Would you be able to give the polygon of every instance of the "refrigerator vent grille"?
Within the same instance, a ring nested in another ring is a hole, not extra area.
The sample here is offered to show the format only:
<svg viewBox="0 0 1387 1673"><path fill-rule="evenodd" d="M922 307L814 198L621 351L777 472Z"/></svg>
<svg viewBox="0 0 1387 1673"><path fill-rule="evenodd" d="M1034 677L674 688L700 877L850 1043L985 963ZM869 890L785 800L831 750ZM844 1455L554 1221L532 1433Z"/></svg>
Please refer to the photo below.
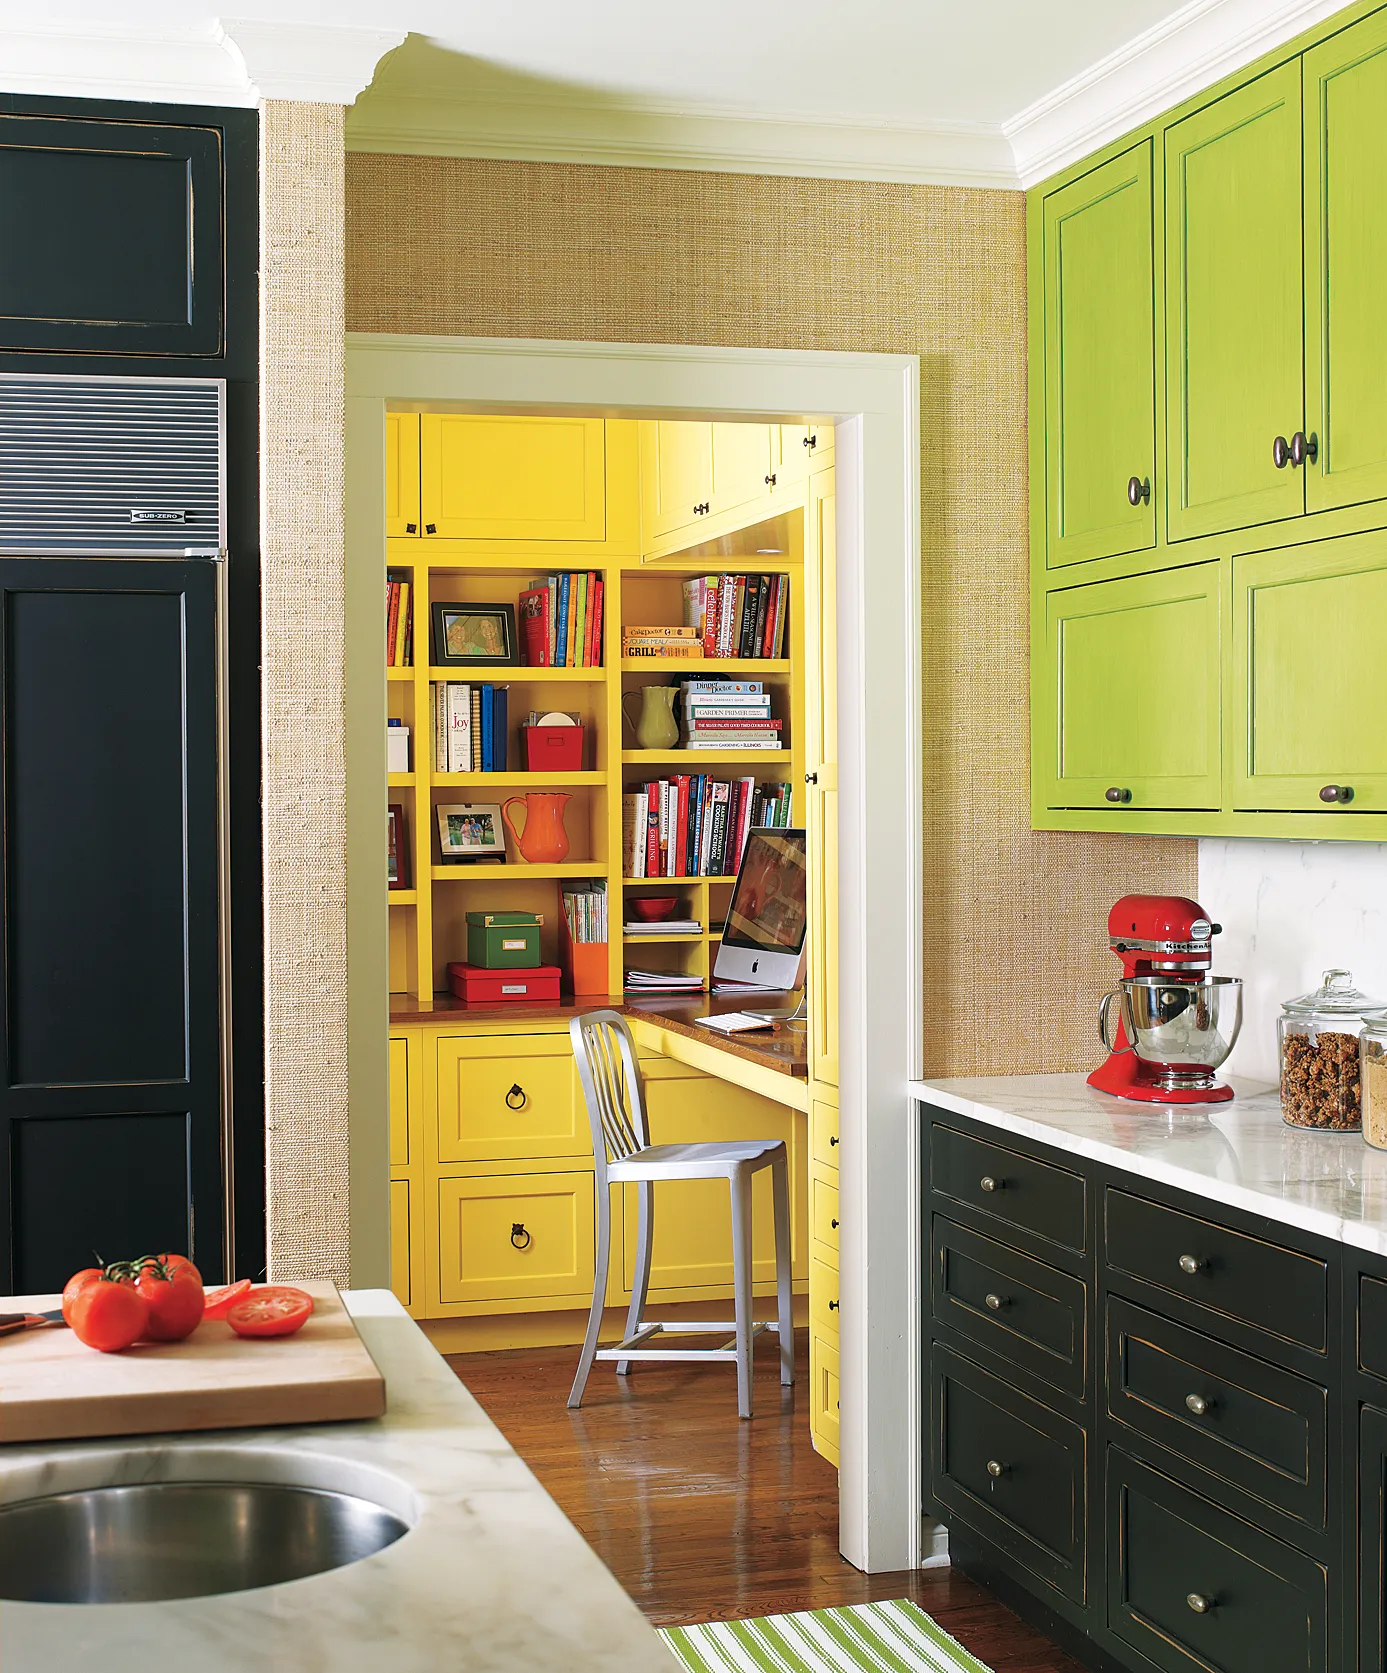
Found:
<svg viewBox="0 0 1387 1673"><path fill-rule="evenodd" d="M0 554L166 554L225 545L222 451L224 386L220 379L72 378L0 373Z"/></svg>

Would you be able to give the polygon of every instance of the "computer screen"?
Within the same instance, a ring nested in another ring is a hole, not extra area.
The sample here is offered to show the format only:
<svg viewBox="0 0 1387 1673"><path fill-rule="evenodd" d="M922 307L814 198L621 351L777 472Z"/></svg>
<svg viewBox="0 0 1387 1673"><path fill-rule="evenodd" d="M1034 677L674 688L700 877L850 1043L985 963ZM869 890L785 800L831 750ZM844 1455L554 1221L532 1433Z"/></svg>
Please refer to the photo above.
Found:
<svg viewBox="0 0 1387 1673"><path fill-rule="evenodd" d="M807 924L807 867L804 829L757 828L751 830L736 879L714 973L716 977L785 990L801 985Z"/></svg>

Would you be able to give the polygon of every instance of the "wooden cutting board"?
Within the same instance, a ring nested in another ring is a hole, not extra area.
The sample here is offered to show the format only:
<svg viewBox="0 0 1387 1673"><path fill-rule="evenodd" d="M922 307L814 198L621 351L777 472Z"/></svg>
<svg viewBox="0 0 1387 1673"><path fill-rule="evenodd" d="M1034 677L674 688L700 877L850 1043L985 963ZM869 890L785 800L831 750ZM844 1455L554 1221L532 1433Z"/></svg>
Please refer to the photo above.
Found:
<svg viewBox="0 0 1387 1673"><path fill-rule="evenodd" d="M314 1297L315 1313L295 1336L277 1339L242 1339L222 1321L204 1321L190 1337L179 1343L140 1344L119 1354L103 1354L85 1346L66 1327L33 1328L0 1338L0 1444L93 1437L324 1422L381 1417L386 1408L385 1385L334 1285L307 1281L298 1286ZM47 1311L60 1305L60 1296L0 1298L0 1312Z"/></svg>

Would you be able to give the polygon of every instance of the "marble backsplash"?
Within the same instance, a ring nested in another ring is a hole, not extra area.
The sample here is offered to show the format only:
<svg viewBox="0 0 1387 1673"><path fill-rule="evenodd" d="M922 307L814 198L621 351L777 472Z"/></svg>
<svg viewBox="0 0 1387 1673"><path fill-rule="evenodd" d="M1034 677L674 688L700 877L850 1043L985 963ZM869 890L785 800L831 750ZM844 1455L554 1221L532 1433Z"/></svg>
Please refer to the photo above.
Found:
<svg viewBox="0 0 1387 1673"><path fill-rule="evenodd" d="M1278 1078L1276 1024L1284 1000L1318 987L1322 972L1334 966L1351 970L1357 987L1387 1003L1387 845L1362 843L1303 843L1207 838L1199 842L1198 900L1224 930L1216 942L1215 973L1242 976L1245 1008L1242 1034L1224 1071L1264 1082Z"/></svg>

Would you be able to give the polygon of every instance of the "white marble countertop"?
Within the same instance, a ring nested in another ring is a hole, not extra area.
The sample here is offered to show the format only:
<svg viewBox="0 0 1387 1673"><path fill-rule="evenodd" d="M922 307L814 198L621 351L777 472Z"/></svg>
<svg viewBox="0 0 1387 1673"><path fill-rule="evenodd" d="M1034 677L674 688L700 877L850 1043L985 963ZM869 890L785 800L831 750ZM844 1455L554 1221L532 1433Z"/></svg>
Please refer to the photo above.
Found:
<svg viewBox="0 0 1387 1673"><path fill-rule="evenodd" d="M414 1520L410 1531L384 1550L352 1565L286 1584L205 1598L160 1603L75 1606L0 1602L0 1665L6 1673L151 1673L168 1667L219 1673L573 1673L671 1673L678 1665L616 1581L389 1292L359 1290L343 1297L387 1383L388 1413L378 1421L0 1448L0 1504L39 1494L124 1482L209 1477L194 1455L214 1449L219 1479L275 1479L363 1494Z"/></svg>
<svg viewBox="0 0 1387 1673"><path fill-rule="evenodd" d="M1359 1134L1320 1133L1290 1127L1281 1119L1278 1089L1233 1078L1234 1100L1217 1104L1162 1107L1125 1100L1095 1091L1081 1074L961 1078L911 1082L912 1095L929 1103L1081 1157L1352 1246L1387 1256L1387 1152L1370 1148Z"/></svg>

